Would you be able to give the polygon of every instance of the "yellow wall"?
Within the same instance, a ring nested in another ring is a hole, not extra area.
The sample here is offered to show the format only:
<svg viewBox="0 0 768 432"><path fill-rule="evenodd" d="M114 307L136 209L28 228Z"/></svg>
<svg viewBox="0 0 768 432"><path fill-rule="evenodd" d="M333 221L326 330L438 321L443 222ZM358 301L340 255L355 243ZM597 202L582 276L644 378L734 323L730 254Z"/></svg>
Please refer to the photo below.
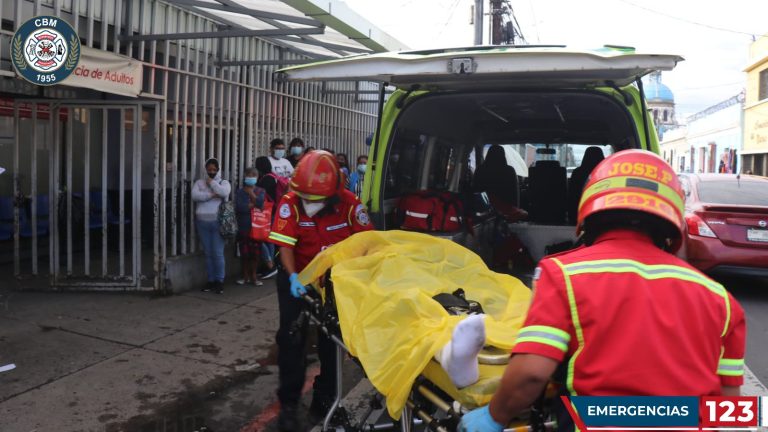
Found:
<svg viewBox="0 0 768 432"><path fill-rule="evenodd" d="M743 151L754 151L759 150L768 151L768 99L759 101L759 75L761 71L768 69L768 34L759 39L750 46L750 65L747 69L746 106L744 121L744 144Z"/></svg>

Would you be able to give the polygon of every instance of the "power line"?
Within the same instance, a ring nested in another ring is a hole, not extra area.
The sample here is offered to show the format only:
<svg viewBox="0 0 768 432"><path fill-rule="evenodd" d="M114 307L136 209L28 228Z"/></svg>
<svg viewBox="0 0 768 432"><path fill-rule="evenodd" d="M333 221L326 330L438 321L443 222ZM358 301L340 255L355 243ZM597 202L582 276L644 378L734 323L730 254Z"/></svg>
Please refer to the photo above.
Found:
<svg viewBox="0 0 768 432"><path fill-rule="evenodd" d="M460 1L461 0L456 0L452 5L450 13L441 30L438 34L437 37L441 36L447 27L451 20L458 5Z"/></svg>
<svg viewBox="0 0 768 432"><path fill-rule="evenodd" d="M536 33L536 37L537 43L541 44L540 36L538 28L538 23L536 19L536 16L533 5L533 0L529 0L529 5L531 13L533 20L534 29Z"/></svg>
<svg viewBox="0 0 768 432"><path fill-rule="evenodd" d="M653 9L640 5L628 0L619 0L622 2L637 8L645 10L649 12L664 16L672 19L707 28L719 31L727 32L737 34L748 35L753 37L759 35L759 33L744 32L740 31L711 25L668 14L664 12Z"/></svg>

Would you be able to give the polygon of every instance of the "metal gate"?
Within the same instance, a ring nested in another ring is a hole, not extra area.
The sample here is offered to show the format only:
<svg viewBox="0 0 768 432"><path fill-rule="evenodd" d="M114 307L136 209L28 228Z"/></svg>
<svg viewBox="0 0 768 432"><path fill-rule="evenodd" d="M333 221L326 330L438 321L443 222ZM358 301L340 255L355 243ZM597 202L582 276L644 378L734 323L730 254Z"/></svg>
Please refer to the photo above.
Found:
<svg viewBox="0 0 768 432"><path fill-rule="evenodd" d="M17 277L48 278L51 286L59 288L100 289L153 289L153 278L146 273L153 271L151 259L158 249L151 225L142 231L143 206L154 204L153 215L157 215L158 144L160 104L152 101L119 102L18 100L14 102L13 215L14 273Z"/></svg>

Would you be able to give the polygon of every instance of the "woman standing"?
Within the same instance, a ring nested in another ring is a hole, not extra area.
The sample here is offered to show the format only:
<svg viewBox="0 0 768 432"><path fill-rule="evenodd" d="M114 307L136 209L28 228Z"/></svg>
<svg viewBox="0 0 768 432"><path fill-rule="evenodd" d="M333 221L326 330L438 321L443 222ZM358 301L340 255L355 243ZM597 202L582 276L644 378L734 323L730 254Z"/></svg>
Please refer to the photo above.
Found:
<svg viewBox="0 0 768 432"><path fill-rule="evenodd" d="M346 154L344 153L337 153L336 157L341 169L344 174L348 179L350 175L350 171L348 163L348 158Z"/></svg>
<svg viewBox="0 0 768 432"><path fill-rule="evenodd" d="M231 191L231 186L229 182L221 178L219 160L212 158L205 161L205 169L207 173L207 178L197 180L193 186L191 197L197 203L196 214L196 226L205 253L207 274L208 281L203 291L215 290L219 294L223 294L223 284L225 273L224 248L224 240L221 235L218 220L218 211L221 204L229 195Z"/></svg>
<svg viewBox="0 0 768 432"><path fill-rule="evenodd" d="M257 275L261 247L260 242L251 239L252 218L251 213L254 208L263 209L265 198L265 190L257 186L258 174L256 168L247 168L244 174L243 186L235 192L235 209L238 226L238 233L237 237L241 260L243 277L235 282L239 285L250 284L261 286L262 282L258 280Z"/></svg>

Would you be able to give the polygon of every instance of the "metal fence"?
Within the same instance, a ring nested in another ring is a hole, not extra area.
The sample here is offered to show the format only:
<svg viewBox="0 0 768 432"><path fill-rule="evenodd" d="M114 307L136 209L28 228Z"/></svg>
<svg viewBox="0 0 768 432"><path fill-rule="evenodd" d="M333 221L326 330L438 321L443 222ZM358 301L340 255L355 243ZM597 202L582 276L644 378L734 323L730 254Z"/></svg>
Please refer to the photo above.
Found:
<svg viewBox="0 0 768 432"><path fill-rule="evenodd" d="M54 285L66 285L68 275L72 285L109 287L105 281L125 276L125 268L107 265L108 223L101 224L100 243L93 246L86 223L82 251L72 250L70 225L73 217L71 170L99 171L75 182L84 199L84 213L93 214L95 207L88 197L101 196L101 218L107 217L107 189L121 207L127 194L131 196L134 214L130 218L134 237L140 235L141 221L151 211L151 247L140 239L131 242L133 250L125 252L123 228L112 242L118 244L116 262L123 263L127 252L140 254L131 258L137 270L150 253L153 257L154 283L145 288L163 289L163 270L168 257L195 253L198 248L194 225L194 207L188 194L192 183L203 175L203 161L214 156L222 161L222 176L236 185L257 156L267 154L270 139L301 137L307 145L347 153L350 159L367 152L364 142L375 126L376 104L360 100L357 91L370 92L378 88L377 84L346 82L310 83L286 83L275 80L276 63L308 58L271 41L252 37L174 39L161 36L147 41L141 36L217 32L221 23L203 14L157 0L85 0L49 1L0 0L0 14L3 24L0 34L0 89L16 100L30 96L42 98L15 104L13 128L14 160L24 159L13 166L14 240L14 274L45 274L37 265L39 255L50 254L49 274ZM144 66L143 92L138 100L110 96L94 105L103 95L92 91L61 88L33 88L14 77L10 62L9 41L19 24L36 15L55 15L71 23L79 34L83 45L138 59ZM25 211L30 227L41 225L38 200L49 201L48 248L38 247L40 232L28 237L21 235ZM108 125L109 120L124 124L130 120L135 127L129 151L140 152L133 165L124 163L124 138L110 136L126 128ZM52 145L52 165L38 171L37 153ZM42 124L46 133L21 134L18 126L29 120ZM130 181L111 182L109 166L133 170L126 174ZM89 269L92 247L102 258L100 274ZM89 152L71 155L74 143L87 138ZM135 274L128 285L139 289L149 273ZM80 277L74 277L72 260L75 255L84 262ZM152 193L152 208L141 207L142 191ZM18 113L27 106L33 107L29 119L22 120ZM107 150L108 141L120 146L120 152ZM50 115L42 119L37 109L47 109ZM57 253L63 240L67 254ZM60 230L58 219L69 220ZM151 173L152 181L148 182L144 173Z"/></svg>

